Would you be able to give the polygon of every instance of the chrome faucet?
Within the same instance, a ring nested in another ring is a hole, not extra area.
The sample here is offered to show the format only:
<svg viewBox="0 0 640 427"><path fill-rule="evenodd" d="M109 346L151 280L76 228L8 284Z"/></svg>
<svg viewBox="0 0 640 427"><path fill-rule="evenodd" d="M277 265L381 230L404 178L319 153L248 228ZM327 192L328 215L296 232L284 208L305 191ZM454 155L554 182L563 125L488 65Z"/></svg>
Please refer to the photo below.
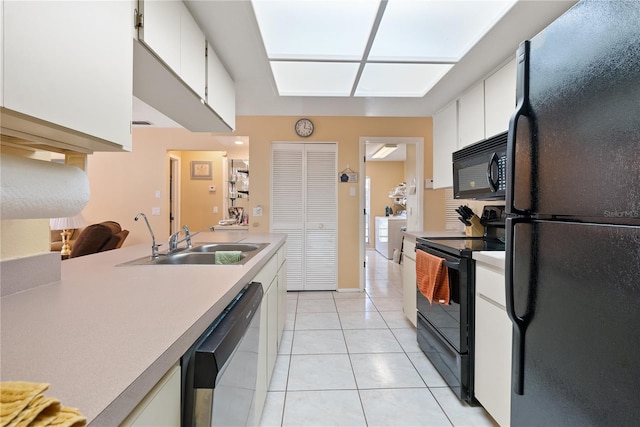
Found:
<svg viewBox="0 0 640 427"><path fill-rule="evenodd" d="M178 240L180 230L172 234L169 239L169 250L168 254L172 254L178 250L178 244L183 243L181 242L186 242L188 249L192 248L192 244L191 239L192 235L190 233L189 227L186 225L184 225L183 228L185 235L184 239Z"/></svg>
<svg viewBox="0 0 640 427"><path fill-rule="evenodd" d="M134 219L136 221L138 221L140 217L143 217L145 221L151 235L152 241L152 259L156 259L159 258L159 246L162 244L156 244L155 237L147 218L145 214L143 213L138 213Z"/></svg>

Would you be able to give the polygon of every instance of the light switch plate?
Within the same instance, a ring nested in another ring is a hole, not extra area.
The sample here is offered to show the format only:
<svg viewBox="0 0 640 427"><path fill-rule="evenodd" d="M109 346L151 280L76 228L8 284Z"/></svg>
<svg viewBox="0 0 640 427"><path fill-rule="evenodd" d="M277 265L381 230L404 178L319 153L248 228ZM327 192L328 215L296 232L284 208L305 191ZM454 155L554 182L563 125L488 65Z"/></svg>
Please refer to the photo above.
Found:
<svg viewBox="0 0 640 427"><path fill-rule="evenodd" d="M260 206L258 206L253 208L253 216L255 217L262 216L262 207Z"/></svg>

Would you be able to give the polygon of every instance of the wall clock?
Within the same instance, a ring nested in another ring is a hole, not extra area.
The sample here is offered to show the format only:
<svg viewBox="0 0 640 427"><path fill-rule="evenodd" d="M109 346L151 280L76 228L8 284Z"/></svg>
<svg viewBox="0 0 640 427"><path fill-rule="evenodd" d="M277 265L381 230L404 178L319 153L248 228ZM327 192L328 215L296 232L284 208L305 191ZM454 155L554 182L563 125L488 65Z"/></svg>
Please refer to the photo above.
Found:
<svg viewBox="0 0 640 427"><path fill-rule="evenodd" d="M308 137L312 134L314 130L314 126L311 120L306 118L302 118L297 121L295 125L295 130L298 136L303 137Z"/></svg>

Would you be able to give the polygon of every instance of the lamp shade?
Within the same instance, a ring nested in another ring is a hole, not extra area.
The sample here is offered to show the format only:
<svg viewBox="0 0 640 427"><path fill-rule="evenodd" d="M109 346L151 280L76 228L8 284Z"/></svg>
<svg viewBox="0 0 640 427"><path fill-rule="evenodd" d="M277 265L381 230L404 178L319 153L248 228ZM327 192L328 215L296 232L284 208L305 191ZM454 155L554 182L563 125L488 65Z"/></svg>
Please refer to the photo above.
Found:
<svg viewBox="0 0 640 427"><path fill-rule="evenodd" d="M64 230L77 229L85 226L86 223L82 215L80 213L72 217L54 218L50 219L50 226L51 230Z"/></svg>

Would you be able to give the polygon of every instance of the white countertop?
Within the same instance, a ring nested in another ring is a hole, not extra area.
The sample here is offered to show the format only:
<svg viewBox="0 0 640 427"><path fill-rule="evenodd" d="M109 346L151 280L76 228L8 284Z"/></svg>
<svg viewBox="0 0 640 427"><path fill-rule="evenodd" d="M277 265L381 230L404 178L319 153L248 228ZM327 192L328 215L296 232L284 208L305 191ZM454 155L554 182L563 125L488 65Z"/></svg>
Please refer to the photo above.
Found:
<svg viewBox="0 0 640 427"><path fill-rule="evenodd" d="M505 266L505 251L474 251L472 257L476 261L488 264L499 269L504 270Z"/></svg>
<svg viewBox="0 0 640 427"><path fill-rule="evenodd" d="M404 234L415 239L416 238L463 238L467 237L464 231L405 231Z"/></svg>
<svg viewBox="0 0 640 427"><path fill-rule="evenodd" d="M251 280L285 240L285 235L242 232L244 242L271 243L243 266L199 265L118 265L150 254L150 243L62 261L62 280L1 297L1 316L0 379L51 383L46 395L60 399L63 405L78 408L93 426L116 426L127 416L165 373L169 370L246 283ZM237 241L238 232L216 232L196 235L194 242Z"/></svg>

